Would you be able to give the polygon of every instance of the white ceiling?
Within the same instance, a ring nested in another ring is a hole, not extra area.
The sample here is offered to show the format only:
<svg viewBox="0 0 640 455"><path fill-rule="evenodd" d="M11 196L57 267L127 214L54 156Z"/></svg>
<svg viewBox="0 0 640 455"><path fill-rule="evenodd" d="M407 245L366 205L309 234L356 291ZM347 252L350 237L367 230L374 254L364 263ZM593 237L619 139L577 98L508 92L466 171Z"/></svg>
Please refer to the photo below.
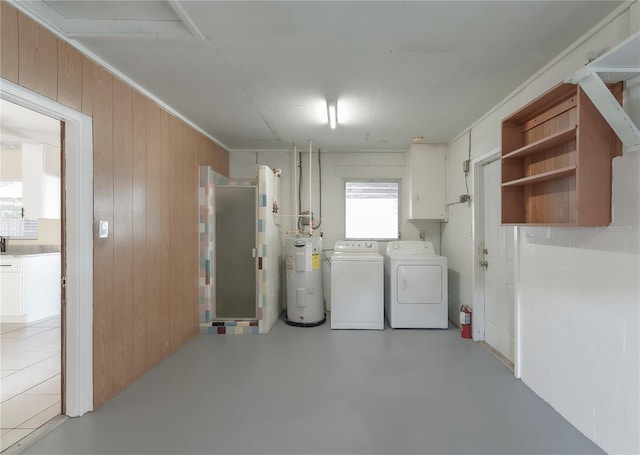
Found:
<svg viewBox="0 0 640 455"><path fill-rule="evenodd" d="M369 2L297 1L279 2L167 1L140 2L96 1L20 1L21 8L28 9L142 86L232 150L289 149L294 142L303 146L309 138L324 151L405 150L414 136L423 136L426 143L447 143L622 3L614 1L468 1L379 1ZM325 100L338 100L338 128L332 131L327 124Z"/></svg>
<svg viewBox="0 0 640 455"><path fill-rule="evenodd" d="M56 146L60 146L60 121L36 112L2 99L0 99L0 149L20 149L22 144L26 143L35 144L43 143Z"/></svg>

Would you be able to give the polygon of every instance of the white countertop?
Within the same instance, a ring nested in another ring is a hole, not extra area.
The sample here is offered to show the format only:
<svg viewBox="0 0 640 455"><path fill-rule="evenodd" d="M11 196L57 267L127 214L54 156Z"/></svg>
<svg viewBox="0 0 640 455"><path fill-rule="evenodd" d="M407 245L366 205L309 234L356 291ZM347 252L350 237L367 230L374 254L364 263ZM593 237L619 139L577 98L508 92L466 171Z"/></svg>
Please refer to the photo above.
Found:
<svg viewBox="0 0 640 455"><path fill-rule="evenodd" d="M62 253L58 252L39 253L25 252L0 252L0 257L14 257L35 256L61 255L60 254Z"/></svg>

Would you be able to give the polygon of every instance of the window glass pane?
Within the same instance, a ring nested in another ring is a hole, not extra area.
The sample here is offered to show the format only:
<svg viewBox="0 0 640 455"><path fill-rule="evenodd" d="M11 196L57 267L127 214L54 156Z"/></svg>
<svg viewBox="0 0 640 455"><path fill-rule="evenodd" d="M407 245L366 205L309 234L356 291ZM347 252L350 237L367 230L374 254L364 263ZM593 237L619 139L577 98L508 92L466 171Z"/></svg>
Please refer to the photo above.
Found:
<svg viewBox="0 0 640 455"><path fill-rule="evenodd" d="M38 239L38 219L25 219L22 204L22 182L10 181L0 181L0 236L5 237L23 239Z"/></svg>
<svg viewBox="0 0 640 455"><path fill-rule="evenodd" d="M350 239L398 239L398 182L346 182L345 189L345 238Z"/></svg>

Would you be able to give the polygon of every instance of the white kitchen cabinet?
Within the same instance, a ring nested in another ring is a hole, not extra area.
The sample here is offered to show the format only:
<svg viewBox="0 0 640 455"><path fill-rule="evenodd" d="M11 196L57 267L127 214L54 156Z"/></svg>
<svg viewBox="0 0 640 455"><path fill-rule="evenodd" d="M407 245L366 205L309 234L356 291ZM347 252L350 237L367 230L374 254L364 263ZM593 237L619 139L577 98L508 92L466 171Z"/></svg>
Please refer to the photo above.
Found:
<svg viewBox="0 0 640 455"><path fill-rule="evenodd" d="M29 322L60 314L61 310L61 287L60 283L61 271L61 253L23 255L22 256L0 255L0 322Z"/></svg>
<svg viewBox="0 0 640 455"><path fill-rule="evenodd" d="M405 166L406 171L405 175L407 208L408 209L407 218L410 220L445 219L445 152L446 148L442 145L422 144L412 144L406 154Z"/></svg>
<svg viewBox="0 0 640 455"><path fill-rule="evenodd" d="M0 256L0 303L2 315L16 315L21 312L22 292L22 259L17 257L9 256ZM3 322L13 322L11 321L5 321L3 318Z"/></svg>
<svg viewBox="0 0 640 455"><path fill-rule="evenodd" d="M56 219L60 218L60 148L44 144L22 144L22 202L24 210L24 216L29 219L48 218Z"/></svg>

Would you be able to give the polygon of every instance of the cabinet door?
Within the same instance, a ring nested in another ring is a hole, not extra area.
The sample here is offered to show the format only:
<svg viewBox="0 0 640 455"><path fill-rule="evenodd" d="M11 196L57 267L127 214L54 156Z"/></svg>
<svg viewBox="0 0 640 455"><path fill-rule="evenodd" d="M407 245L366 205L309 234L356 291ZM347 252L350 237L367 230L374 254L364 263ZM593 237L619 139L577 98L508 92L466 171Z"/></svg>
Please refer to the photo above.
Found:
<svg viewBox="0 0 640 455"><path fill-rule="evenodd" d="M445 147L428 145L411 146L406 161L409 184L409 219L444 219L445 215Z"/></svg>
<svg viewBox="0 0 640 455"><path fill-rule="evenodd" d="M14 272L0 271L0 315L5 316L18 316L23 314L22 301L22 273L18 272Z"/></svg>
<svg viewBox="0 0 640 455"><path fill-rule="evenodd" d="M41 144L22 144L22 182L24 217L30 219L47 218L56 219L60 218L61 193L60 184L60 147Z"/></svg>
<svg viewBox="0 0 640 455"><path fill-rule="evenodd" d="M59 252L55 254L26 256L23 259L23 271L22 273L24 286L23 297L23 311L29 318L33 320L59 314L61 310L61 256Z"/></svg>

